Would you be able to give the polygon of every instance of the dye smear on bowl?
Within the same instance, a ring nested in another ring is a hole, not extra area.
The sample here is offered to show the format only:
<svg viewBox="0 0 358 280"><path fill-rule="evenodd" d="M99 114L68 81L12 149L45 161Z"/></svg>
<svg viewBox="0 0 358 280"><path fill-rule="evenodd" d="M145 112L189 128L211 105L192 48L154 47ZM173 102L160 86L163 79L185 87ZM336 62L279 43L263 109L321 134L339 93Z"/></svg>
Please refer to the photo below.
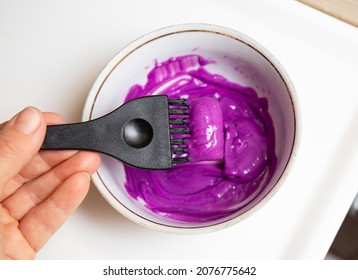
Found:
<svg viewBox="0 0 358 280"><path fill-rule="evenodd" d="M189 223L199 223L212 221L226 217L238 211L249 204L258 194L264 190L271 178L276 165L274 130L273 124L268 111L268 103L266 99L258 97L255 90L229 81L223 76L211 73L205 69L206 64L215 63L197 55L188 55L172 58L160 63L156 62L154 68L149 72L147 81L145 85L135 85L129 90L125 101L148 95L165 94L170 98L200 99L210 97L207 102L215 98L220 106L221 111L213 110L222 114L222 120L224 143L221 139L215 144L218 154L214 156L214 161L191 162L174 166L171 170L143 170L125 165L126 179L125 187L130 196L138 200L142 200L148 209L161 216L174 220ZM205 138L201 138L191 161L206 159L208 152L205 148ZM213 123L202 123L204 127ZM197 116L193 115L198 123ZM219 154L222 149L224 154Z"/></svg>

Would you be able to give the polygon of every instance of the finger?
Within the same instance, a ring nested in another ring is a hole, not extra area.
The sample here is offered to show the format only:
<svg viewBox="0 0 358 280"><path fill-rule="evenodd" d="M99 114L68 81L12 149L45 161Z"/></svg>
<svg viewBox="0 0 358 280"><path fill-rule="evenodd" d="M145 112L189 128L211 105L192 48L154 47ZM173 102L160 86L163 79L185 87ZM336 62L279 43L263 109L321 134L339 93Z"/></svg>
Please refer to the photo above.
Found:
<svg viewBox="0 0 358 280"><path fill-rule="evenodd" d="M65 160L69 158L78 152L77 150L64 150L60 151L39 151L39 153L35 155L33 159L21 170L20 175L23 179L22 184L23 184L43 174L52 168ZM62 124L65 122L62 116L56 113L46 112L44 115L47 125Z"/></svg>
<svg viewBox="0 0 358 280"><path fill-rule="evenodd" d="M59 114L51 112L44 112L44 116L46 121L47 126L48 125L63 124L64 122L64 118Z"/></svg>
<svg viewBox="0 0 358 280"><path fill-rule="evenodd" d="M0 131L0 186L4 186L6 182L10 180L16 174L30 161L37 152L42 144L46 128L46 123L43 114L37 109L32 107L28 107L21 112L6 123L3 126Z"/></svg>
<svg viewBox="0 0 358 280"><path fill-rule="evenodd" d="M97 153L82 151L75 155L36 179L26 184L5 200L3 201L3 205L7 208L12 216L18 220L22 219L24 215L37 205L41 203L49 197L55 190L58 186L70 176L75 173L83 171L91 175L98 167L101 159Z"/></svg>
<svg viewBox="0 0 358 280"><path fill-rule="evenodd" d="M9 180L3 190L2 195L0 193L0 201L2 201L13 193L20 187L24 184L37 177L43 174L49 170L63 161L74 155L78 151L41 151L35 154L33 158L24 166L20 172L16 174L13 178ZM58 124L62 124L64 121L62 116L58 114L54 113L43 113L45 119L46 125Z"/></svg>
<svg viewBox="0 0 358 280"><path fill-rule="evenodd" d="M41 151L37 154L34 157L14 178L14 182L10 182L14 184L16 188L38 176L46 172L61 162L77 153L79 151L71 150L65 150L61 151ZM47 125L62 124L65 122L62 116L56 113L48 112L43 113ZM13 192L9 191L7 192L11 193ZM12 188L8 187L11 190Z"/></svg>
<svg viewBox="0 0 358 280"><path fill-rule="evenodd" d="M40 176L48 171L62 162L75 155L79 151L41 151L32 158L29 163L25 165L23 169L18 173L10 180L6 184L0 197L0 201L4 201L6 199L22 186L28 182Z"/></svg>
<svg viewBox="0 0 358 280"><path fill-rule="evenodd" d="M61 186L49 197L45 201L34 208L21 220L19 227L24 236L35 251L39 251L42 247L54 233L65 221L72 212L78 207L85 197L88 191L90 183L89 176L86 172L80 172L75 174L74 174L61 184Z"/></svg>
<svg viewBox="0 0 358 280"><path fill-rule="evenodd" d="M72 151L41 151L34 156L31 160L19 173L17 180L21 185L46 172L61 162L77 153L77 151L70 150ZM47 125L60 124L64 123L64 119L61 115L54 113L49 113L44 113L45 120Z"/></svg>

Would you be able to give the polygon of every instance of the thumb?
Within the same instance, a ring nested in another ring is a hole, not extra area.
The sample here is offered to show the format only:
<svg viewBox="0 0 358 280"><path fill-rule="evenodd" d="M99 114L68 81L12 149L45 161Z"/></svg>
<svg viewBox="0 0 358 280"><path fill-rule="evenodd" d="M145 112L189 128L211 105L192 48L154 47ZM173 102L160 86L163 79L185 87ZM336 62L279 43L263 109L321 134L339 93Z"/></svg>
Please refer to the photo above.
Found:
<svg viewBox="0 0 358 280"><path fill-rule="evenodd" d="M1 126L0 133L0 188L23 168L39 150L43 141L46 129L46 123L43 114L37 109L32 107L28 107L13 117L13 118Z"/></svg>

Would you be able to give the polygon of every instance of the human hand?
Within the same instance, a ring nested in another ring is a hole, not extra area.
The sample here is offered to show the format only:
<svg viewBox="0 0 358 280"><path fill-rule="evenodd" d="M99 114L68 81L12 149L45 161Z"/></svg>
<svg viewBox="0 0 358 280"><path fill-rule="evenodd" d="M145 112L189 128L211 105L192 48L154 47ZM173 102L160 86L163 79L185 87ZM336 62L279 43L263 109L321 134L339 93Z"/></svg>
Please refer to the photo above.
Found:
<svg viewBox="0 0 358 280"><path fill-rule="evenodd" d="M90 175L99 167L100 159L97 153L82 151L39 151L45 135L46 125L64 123L59 115L52 113L43 113L34 108L30 107L25 109L7 122L0 125L0 259L33 259L36 254L53 234L79 205L87 194L90 183Z"/></svg>

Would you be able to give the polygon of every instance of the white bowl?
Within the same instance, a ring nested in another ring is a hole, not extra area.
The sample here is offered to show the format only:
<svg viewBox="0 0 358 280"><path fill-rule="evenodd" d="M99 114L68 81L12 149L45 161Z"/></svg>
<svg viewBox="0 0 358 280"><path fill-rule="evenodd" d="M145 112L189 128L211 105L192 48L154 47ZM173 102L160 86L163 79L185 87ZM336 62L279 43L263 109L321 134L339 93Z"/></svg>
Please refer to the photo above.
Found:
<svg viewBox="0 0 358 280"><path fill-rule="evenodd" d="M153 68L155 60L164 61L170 58L194 53L216 62L207 66L210 72L222 75L230 81L254 88L259 97L267 97L269 110L275 129L275 151L277 158L276 170L267 187L248 206L233 214L223 219L205 223L186 223L169 220L157 215L144 207L141 203L132 199L127 193L124 187L126 177L122 163L110 157L102 155L102 162L98 170L92 177L96 186L105 199L119 212L134 222L156 230L178 233L199 233L217 230L236 223L256 210L268 201L281 185L290 169L292 161L297 152L299 129L299 122L296 97L293 85L284 69L274 57L262 46L252 39L236 31L222 27L204 24L188 24L169 27L155 31L140 38L125 47L110 61L100 74L91 89L84 108L82 120L85 121L103 116L121 105L129 88L135 84L145 84L148 72ZM240 66L240 71L234 71L236 66Z"/></svg>

